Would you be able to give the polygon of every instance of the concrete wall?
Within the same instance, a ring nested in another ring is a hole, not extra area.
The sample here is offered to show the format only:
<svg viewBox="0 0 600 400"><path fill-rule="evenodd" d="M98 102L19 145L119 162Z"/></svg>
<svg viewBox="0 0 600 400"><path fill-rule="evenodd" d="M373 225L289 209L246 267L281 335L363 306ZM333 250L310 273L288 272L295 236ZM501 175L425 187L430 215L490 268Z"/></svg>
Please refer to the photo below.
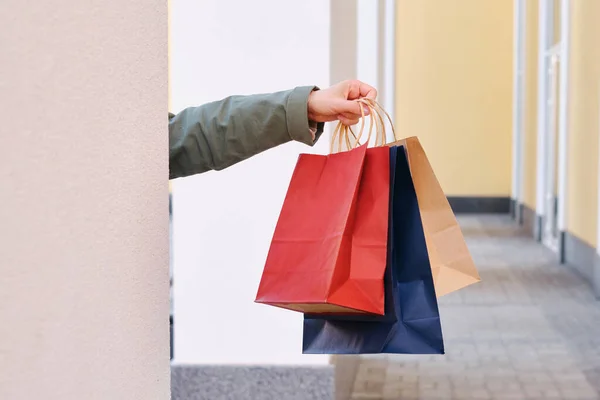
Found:
<svg viewBox="0 0 600 400"><path fill-rule="evenodd" d="M314 149L293 142L273 149L224 171L208 173L173 181L174 322L175 362L208 364L327 364L328 356L305 356L301 354L302 314L253 303L272 235L297 157L300 152L327 152L328 144L325 138ZM171 62L172 70L172 111L237 94L275 91L312 84L324 87L329 85L330 23L329 2L318 0L277 1L265 0L250 2L235 0L172 0Z"/></svg>
<svg viewBox="0 0 600 400"><path fill-rule="evenodd" d="M167 121L167 3L155 0L65 2L54 0L33 3L14 0L5 0L0 3L1 49L0 79L0 239L0 399L167 399L169 395Z"/></svg>
<svg viewBox="0 0 600 400"><path fill-rule="evenodd" d="M402 0L397 2L396 51L396 128L402 136L419 136L431 161L442 186L449 196L510 196L511 185L512 97L512 37L513 1L490 2L478 0L444 1L426 0L420 1Z"/></svg>

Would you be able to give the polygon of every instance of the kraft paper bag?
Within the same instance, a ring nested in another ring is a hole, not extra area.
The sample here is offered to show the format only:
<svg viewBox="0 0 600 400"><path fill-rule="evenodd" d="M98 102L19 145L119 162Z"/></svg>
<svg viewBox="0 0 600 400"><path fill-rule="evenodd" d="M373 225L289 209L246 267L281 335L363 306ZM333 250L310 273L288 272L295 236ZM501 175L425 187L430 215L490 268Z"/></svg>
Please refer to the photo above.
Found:
<svg viewBox="0 0 600 400"><path fill-rule="evenodd" d="M468 249L461 230L445 194L438 181L424 150L417 137L411 137L390 143L386 146L403 146L407 154L411 174L415 189L423 225L434 280L436 293L438 297L458 290L481 280ZM378 117L381 126L383 123L383 115L389 121L394 137L398 138L394 129L391 117L375 100L368 100L371 109Z"/></svg>
<svg viewBox="0 0 600 400"><path fill-rule="evenodd" d="M424 150L417 137L410 137L387 145L390 146L405 146L410 170L415 189L422 221L437 297L442 296L478 282L481 280L466 244L462 232L445 194L438 181Z"/></svg>

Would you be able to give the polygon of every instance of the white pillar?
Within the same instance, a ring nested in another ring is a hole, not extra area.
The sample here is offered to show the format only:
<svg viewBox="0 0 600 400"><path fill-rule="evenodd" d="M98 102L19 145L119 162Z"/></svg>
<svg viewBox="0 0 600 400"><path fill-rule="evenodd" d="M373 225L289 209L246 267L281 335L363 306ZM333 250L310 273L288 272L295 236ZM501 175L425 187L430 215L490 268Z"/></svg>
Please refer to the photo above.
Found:
<svg viewBox="0 0 600 400"><path fill-rule="evenodd" d="M379 55L379 31L378 27L379 17L379 2L371 0L357 0L357 74L356 78L368 83L373 86L379 86L380 72L379 66L380 62Z"/></svg>
<svg viewBox="0 0 600 400"><path fill-rule="evenodd" d="M33 3L16 0L3 0L0 6L1 48L0 77L0 266L0 399L169 399L168 264L167 41L167 3L157 0L63 2L54 0Z"/></svg>
<svg viewBox="0 0 600 400"><path fill-rule="evenodd" d="M514 47L513 68L514 72L513 83L513 132L512 155L512 200L514 208L514 216L518 223L522 223L521 206L523 199L522 191L523 187L524 139L525 91L525 64L526 54L525 50L526 16L526 0L514 0Z"/></svg>
<svg viewBox="0 0 600 400"><path fill-rule="evenodd" d="M547 130L546 121L547 109L548 77L548 64L546 54L550 42L549 33L549 25L551 22L551 15L547 1L539 1L538 48L538 57L537 114L537 163L536 172L537 176L536 187L536 222L535 233L537 241L542 239L542 219L545 214L546 196L545 190L546 178L546 142Z"/></svg>
<svg viewBox="0 0 600 400"><path fill-rule="evenodd" d="M357 55L358 49L357 40L358 30L357 25L358 11L357 0L329 0L330 8L329 15L330 21L329 34L330 38L329 57L329 80L332 84L346 80L357 78ZM332 132L332 123L326 126L326 131L329 138ZM334 148L337 147L334 143Z"/></svg>
<svg viewBox="0 0 600 400"><path fill-rule="evenodd" d="M560 25L560 59L559 84L560 90L558 124L558 206L557 226L561 234L567 230L568 179L568 114L569 106L568 102L569 98L570 30L570 0L561 0L560 6L561 8L560 14L561 18ZM564 245L561 240L561 262L564 262L564 252L562 248Z"/></svg>
<svg viewBox="0 0 600 400"><path fill-rule="evenodd" d="M395 84L396 64L395 59L396 55L395 44L396 22L396 11L395 4L396 0L379 0L384 2L383 13L380 20L384 32L382 36L384 42L383 47L384 49L382 57L383 67L383 79L380 80L380 91L382 91L382 104L393 120L395 113L395 93L396 89ZM390 132L389 140L393 139Z"/></svg>
<svg viewBox="0 0 600 400"><path fill-rule="evenodd" d="M357 53L358 49L357 40L357 25L358 11L357 0L330 0L330 50L329 54L330 64L330 82L337 82L349 79L357 79Z"/></svg>
<svg viewBox="0 0 600 400"><path fill-rule="evenodd" d="M378 100L390 115L394 115L395 81L395 5L393 0L356 0L356 29L357 33L356 52L356 78L376 87L379 93ZM388 127L387 134L388 141L393 141L393 135ZM352 7L351 2L345 2L345 7Z"/></svg>

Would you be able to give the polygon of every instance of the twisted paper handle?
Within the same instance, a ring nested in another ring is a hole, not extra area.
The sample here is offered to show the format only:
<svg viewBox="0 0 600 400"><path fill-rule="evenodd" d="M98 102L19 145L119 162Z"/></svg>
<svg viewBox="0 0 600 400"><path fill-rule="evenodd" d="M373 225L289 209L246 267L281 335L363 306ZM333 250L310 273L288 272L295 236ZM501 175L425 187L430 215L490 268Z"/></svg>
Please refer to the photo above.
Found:
<svg viewBox="0 0 600 400"><path fill-rule="evenodd" d="M388 143L385 133L385 124L382 115L383 113L389 122L394 136L394 140L397 140L396 135L390 115L385 111L381 105L374 100L365 98L356 100L369 110L370 121L368 134L366 143L369 143L372 136L373 126L375 126L376 135L375 142L375 146L383 146ZM364 132L365 118L364 108L361 106L361 122L360 129L357 136L351 128L339 122L332 135L330 146L330 152L333 153L335 140L338 139L338 145L340 150L344 141L348 149L352 149L360 145L360 140ZM350 134L353 138L355 143L351 143Z"/></svg>

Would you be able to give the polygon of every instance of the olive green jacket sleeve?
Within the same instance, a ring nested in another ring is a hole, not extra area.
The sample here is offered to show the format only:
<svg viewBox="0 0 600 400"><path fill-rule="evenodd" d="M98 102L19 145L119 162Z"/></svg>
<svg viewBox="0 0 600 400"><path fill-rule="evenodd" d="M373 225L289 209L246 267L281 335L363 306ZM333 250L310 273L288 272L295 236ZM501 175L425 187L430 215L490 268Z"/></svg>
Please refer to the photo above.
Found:
<svg viewBox="0 0 600 400"><path fill-rule="evenodd" d="M170 179L178 178L213 170L220 170L268 149L293 140L313 146L323 130L323 124L315 124L316 131L314 140L309 124L307 106L308 97L311 92L318 89L314 85L276 93L245 96L232 96L220 101L210 103L197 107L188 108L176 115L169 114Z"/></svg>

